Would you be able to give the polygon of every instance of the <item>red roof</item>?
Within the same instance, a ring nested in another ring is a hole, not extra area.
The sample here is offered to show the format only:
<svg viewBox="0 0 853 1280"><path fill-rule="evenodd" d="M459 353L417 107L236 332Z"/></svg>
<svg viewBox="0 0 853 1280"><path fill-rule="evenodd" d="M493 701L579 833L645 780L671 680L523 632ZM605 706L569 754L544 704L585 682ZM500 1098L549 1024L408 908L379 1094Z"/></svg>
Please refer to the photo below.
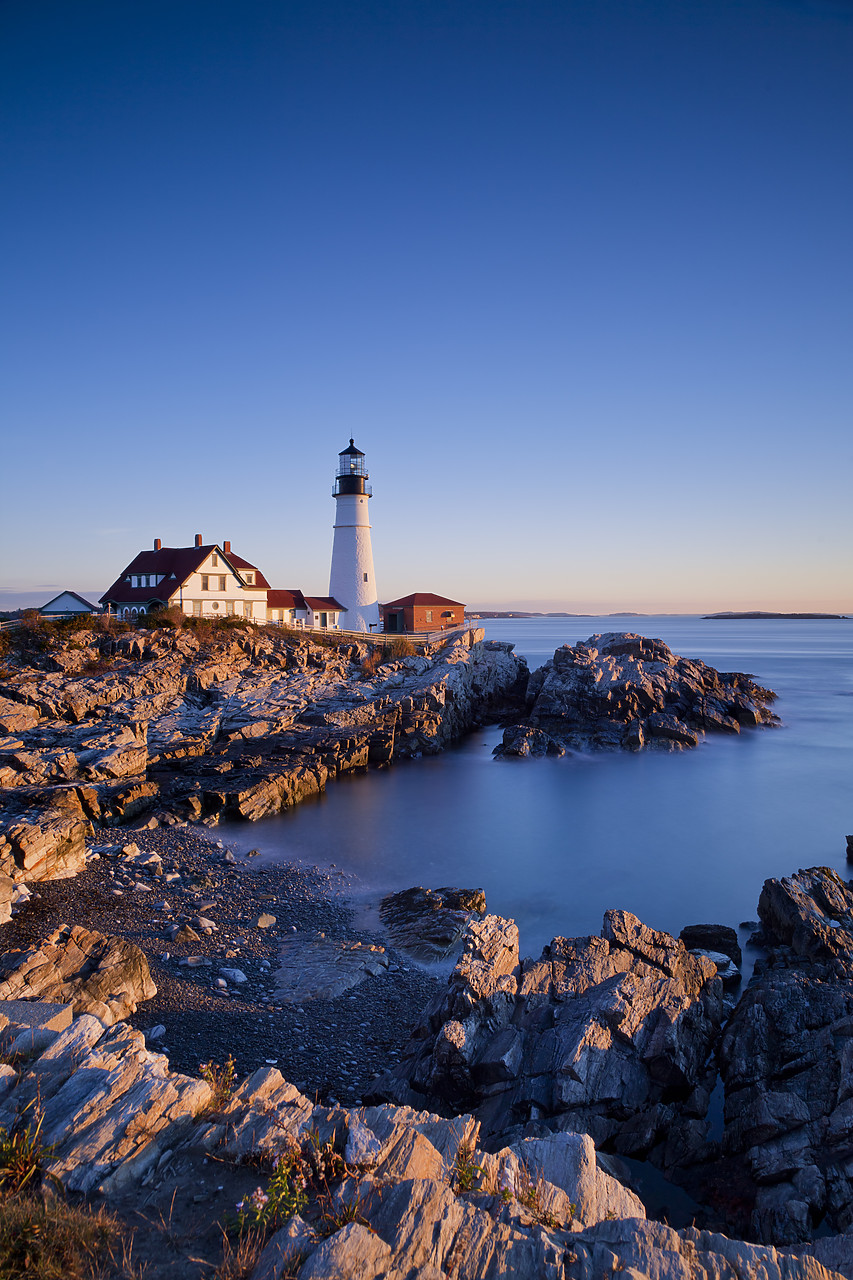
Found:
<svg viewBox="0 0 853 1280"><path fill-rule="evenodd" d="M306 603L302 592L297 589L270 589L267 593L267 608L287 608L306 609Z"/></svg>
<svg viewBox="0 0 853 1280"><path fill-rule="evenodd" d="M233 552L229 552L226 556L223 552L223 558L243 576L243 570L247 569L254 572L255 577L252 586L258 586L264 588L269 588L270 584L260 570L254 565L238 556L234 555Z"/></svg>
<svg viewBox="0 0 853 1280"><path fill-rule="evenodd" d="M243 559L232 554L226 555L216 543L182 548L167 548L140 552L99 600L102 605L108 602L132 603L165 602L190 575L195 572L212 552L217 552L228 566L233 568L242 579L244 569L253 570L256 576L251 589L270 586L260 571ZM125 580L130 576L141 574L163 575L164 580L155 587L133 587Z"/></svg>
<svg viewBox="0 0 853 1280"><path fill-rule="evenodd" d="M464 610L464 604L433 593L417 592L390 602L382 606L382 608L420 606L447 606L452 605Z"/></svg>
<svg viewBox="0 0 853 1280"><path fill-rule="evenodd" d="M311 610L316 611L347 612L346 608L332 597L305 597L305 602Z"/></svg>

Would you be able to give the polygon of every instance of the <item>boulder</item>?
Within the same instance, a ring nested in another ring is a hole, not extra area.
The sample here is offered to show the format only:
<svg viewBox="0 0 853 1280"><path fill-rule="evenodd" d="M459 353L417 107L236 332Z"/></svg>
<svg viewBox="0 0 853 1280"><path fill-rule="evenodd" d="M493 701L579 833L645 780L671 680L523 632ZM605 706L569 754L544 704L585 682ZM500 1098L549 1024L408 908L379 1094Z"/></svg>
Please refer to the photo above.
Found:
<svg viewBox="0 0 853 1280"><path fill-rule="evenodd" d="M672 1168L704 1150L708 1128L703 1119L714 1074L707 1064L723 1020L722 984L710 959L691 955L680 941L648 928L628 912L607 912L601 937L554 939L538 960L519 960L517 931L513 923L491 915L468 925L462 954L442 995L426 1010L397 1066L385 1073L373 1087L371 1098L471 1111L481 1123L491 1145L512 1141L517 1125L529 1122L567 1131L585 1132L618 1153L651 1158L663 1168Z"/></svg>
<svg viewBox="0 0 853 1280"><path fill-rule="evenodd" d="M44 1000L71 1004L75 1014L91 1013L108 1027L135 1012L139 1002L154 997L156 991L144 953L134 944L120 938L112 938L78 927L63 926L37 947L28 951L9 951L0 958L0 1000Z"/></svg>
<svg viewBox="0 0 853 1280"><path fill-rule="evenodd" d="M662 641L628 633L593 634L587 641L557 649L552 659L530 677L527 696L528 714L525 721L506 730L503 744L496 754L551 754L556 743L563 747L637 750L647 747L672 750L695 746L701 734L710 731L738 732L741 725L764 725L778 722L768 707L776 696L741 673L721 673L702 662L676 656Z"/></svg>
<svg viewBox="0 0 853 1280"><path fill-rule="evenodd" d="M542 757L547 755L558 756L565 754L564 748L557 742L542 730L531 725L522 723L507 726L504 731L502 741L492 752L497 757Z"/></svg>
<svg viewBox="0 0 853 1280"><path fill-rule="evenodd" d="M486 909L485 896L482 889L470 890L446 887L432 890L420 886L386 895L382 898L379 909L380 917L395 947L428 961L444 958L458 945L467 925L472 919L481 917Z"/></svg>
<svg viewBox="0 0 853 1280"><path fill-rule="evenodd" d="M845 1232L853 1228L853 1167L848 1156L853 1135L853 1088L849 1082L853 1056L853 893L833 870L814 867L785 878L766 881L758 904L767 950L723 1033L719 1052L720 1072L725 1087L723 1167L708 1169L703 1194L739 1228L764 1242L787 1245L810 1238L819 1224L830 1231Z"/></svg>
<svg viewBox="0 0 853 1280"><path fill-rule="evenodd" d="M689 950L698 950L721 953L729 958L739 968L742 964L742 952L736 930L730 926L709 924L688 925L680 931L679 938Z"/></svg>

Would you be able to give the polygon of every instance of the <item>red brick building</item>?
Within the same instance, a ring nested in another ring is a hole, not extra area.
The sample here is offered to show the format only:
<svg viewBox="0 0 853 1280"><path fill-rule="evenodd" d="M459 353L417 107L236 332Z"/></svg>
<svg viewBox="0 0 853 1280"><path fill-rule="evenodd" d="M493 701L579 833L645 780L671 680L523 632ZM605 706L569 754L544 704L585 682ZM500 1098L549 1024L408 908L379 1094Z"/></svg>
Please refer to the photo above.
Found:
<svg viewBox="0 0 853 1280"><path fill-rule="evenodd" d="M380 606L383 630L387 633L400 634L416 631L433 631L453 629L464 624L465 604L432 593L417 592Z"/></svg>

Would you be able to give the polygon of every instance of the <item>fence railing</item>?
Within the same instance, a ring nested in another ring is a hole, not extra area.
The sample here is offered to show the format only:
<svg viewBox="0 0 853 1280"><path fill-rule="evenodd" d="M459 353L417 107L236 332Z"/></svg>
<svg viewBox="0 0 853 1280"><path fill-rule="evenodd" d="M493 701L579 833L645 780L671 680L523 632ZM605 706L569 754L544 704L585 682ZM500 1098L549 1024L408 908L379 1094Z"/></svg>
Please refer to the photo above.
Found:
<svg viewBox="0 0 853 1280"><path fill-rule="evenodd" d="M290 630L296 634L315 635L376 644L388 644L396 640L408 640L414 643L425 644L433 643L469 631L478 624L472 622L458 625L452 628L427 631L385 632L375 632L353 631L330 627L323 628L302 626L287 622L274 621L266 624Z"/></svg>

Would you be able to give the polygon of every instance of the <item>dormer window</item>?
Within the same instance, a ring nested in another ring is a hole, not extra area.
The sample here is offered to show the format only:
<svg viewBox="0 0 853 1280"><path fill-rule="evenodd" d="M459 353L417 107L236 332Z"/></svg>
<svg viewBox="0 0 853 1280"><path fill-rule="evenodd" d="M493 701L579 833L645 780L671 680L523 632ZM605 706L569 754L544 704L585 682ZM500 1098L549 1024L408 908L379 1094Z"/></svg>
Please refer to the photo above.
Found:
<svg viewBox="0 0 853 1280"><path fill-rule="evenodd" d="M252 585L254 582L254 573L246 573L245 578L247 585Z"/></svg>

